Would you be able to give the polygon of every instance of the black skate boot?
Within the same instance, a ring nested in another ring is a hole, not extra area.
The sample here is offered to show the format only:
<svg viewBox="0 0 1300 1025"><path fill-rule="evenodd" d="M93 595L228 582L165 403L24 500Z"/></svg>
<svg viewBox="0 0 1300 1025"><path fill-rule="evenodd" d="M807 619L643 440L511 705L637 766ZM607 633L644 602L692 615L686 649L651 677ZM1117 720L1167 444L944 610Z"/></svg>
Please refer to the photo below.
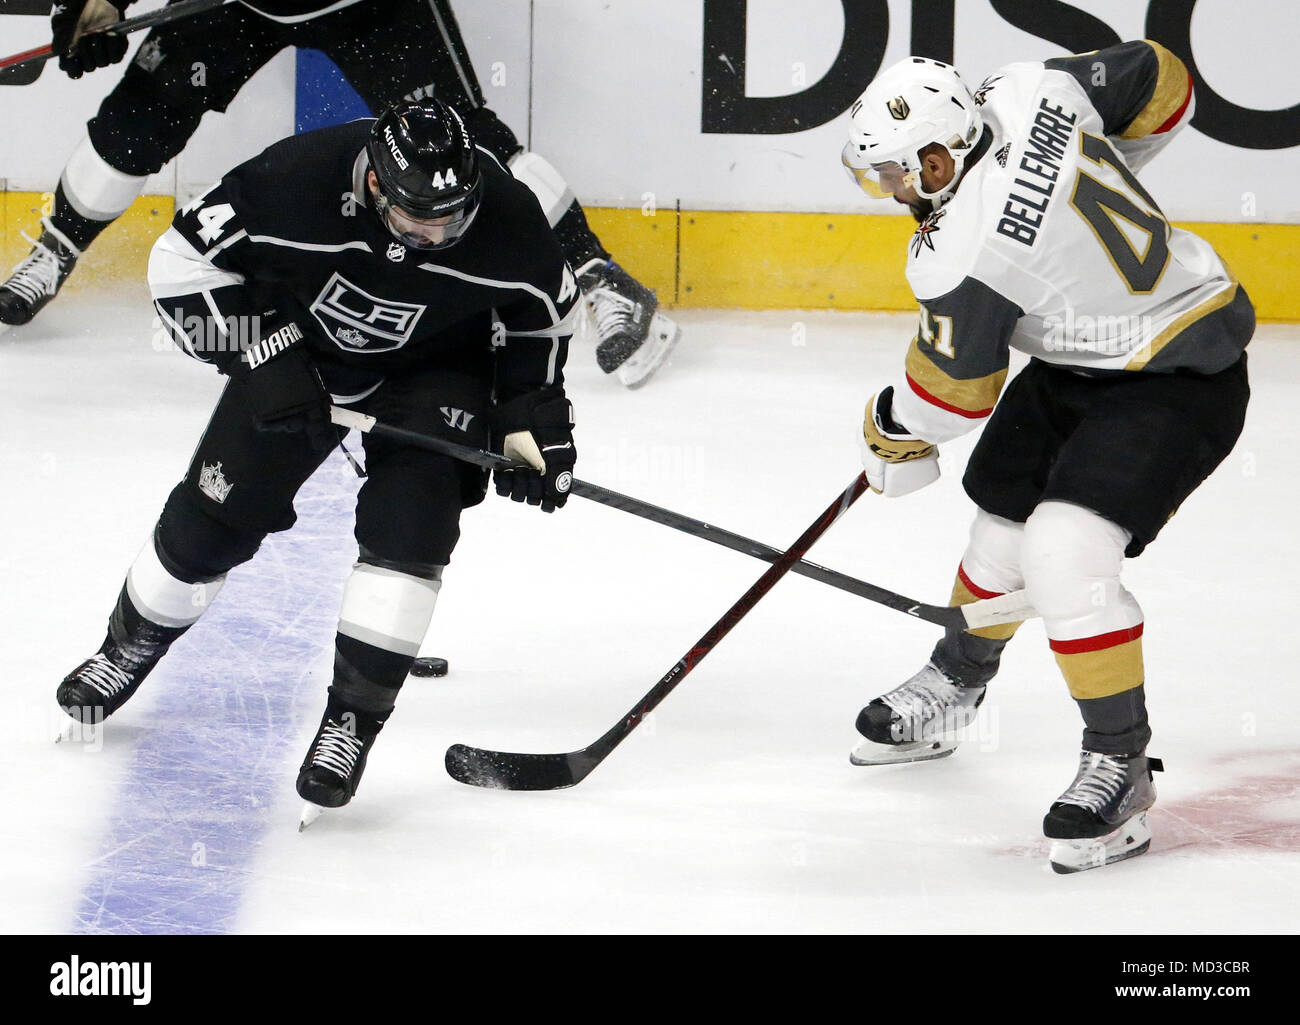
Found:
<svg viewBox="0 0 1300 1025"><path fill-rule="evenodd" d="M680 328L670 318L659 312L656 294L633 278L612 260L593 259L579 270L578 282L593 314L597 335L596 358L600 369L606 373L614 373L626 387L635 388L643 385L666 358L680 336Z"/></svg>
<svg viewBox="0 0 1300 1025"><path fill-rule="evenodd" d="M955 733L972 722L987 690L985 685L959 686L931 662L902 685L874 700L861 710L856 723L857 730L866 739L849 756L853 765L887 764L937 759L952 753L958 745Z"/></svg>
<svg viewBox="0 0 1300 1025"><path fill-rule="evenodd" d="M105 648L80 665L59 684L56 694L57 701L65 713L74 720L87 725L100 723L124 704L137 690L148 670L137 673L122 668L104 650L112 650L106 641Z"/></svg>
<svg viewBox="0 0 1300 1025"><path fill-rule="evenodd" d="M14 268L12 274L0 287L0 325L23 325L28 323L55 297L74 267L80 252L45 218L42 222L44 229L29 255Z"/></svg>
<svg viewBox="0 0 1300 1025"><path fill-rule="evenodd" d="M144 618L133 606L125 585L119 595L104 642L98 652L75 669L59 684L56 693L56 701L71 718L86 725L101 722L115 712L133 696L143 681L165 654L172 644L189 627L165 627Z"/></svg>
<svg viewBox="0 0 1300 1025"><path fill-rule="evenodd" d="M310 804L323 808L336 808L347 805L355 794L364 771L369 752L384 721L349 710L331 696L319 727L298 774L296 787L299 795ZM309 823L305 814L303 826Z"/></svg>
<svg viewBox="0 0 1300 1025"><path fill-rule="evenodd" d="M1114 756L1083 750L1080 756L1080 766L1074 782L1050 807L1043 824L1045 836L1053 841L1049 858L1054 872L1067 874L1103 866L1142 854L1148 850L1151 836L1145 813L1156 801L1152 772L1163 771L1162 761L1144 755Z"/></svg>

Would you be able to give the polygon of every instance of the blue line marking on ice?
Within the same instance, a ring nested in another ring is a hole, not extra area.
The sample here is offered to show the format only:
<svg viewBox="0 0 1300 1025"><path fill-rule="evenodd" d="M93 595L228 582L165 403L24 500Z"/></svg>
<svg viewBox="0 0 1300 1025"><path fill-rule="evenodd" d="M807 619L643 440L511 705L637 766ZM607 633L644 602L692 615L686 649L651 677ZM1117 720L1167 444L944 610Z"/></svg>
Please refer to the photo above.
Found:
<svg viewBox="0 0 1300 1025"><path fill-rule="evenodd" d="M116 794L98 857L90 864L72 931L79 934L219 933L231 930L265 832L271 828L296 829L295 771L325 704L342 585L357 551L351 533L357 478L336 453L302 489L295 504L300 519L290 532L270 536L252 561L233 571L217 600L196 626L180 639L143 686L140 694L103 728L132 724L139 735L132 764Z"/></svg>

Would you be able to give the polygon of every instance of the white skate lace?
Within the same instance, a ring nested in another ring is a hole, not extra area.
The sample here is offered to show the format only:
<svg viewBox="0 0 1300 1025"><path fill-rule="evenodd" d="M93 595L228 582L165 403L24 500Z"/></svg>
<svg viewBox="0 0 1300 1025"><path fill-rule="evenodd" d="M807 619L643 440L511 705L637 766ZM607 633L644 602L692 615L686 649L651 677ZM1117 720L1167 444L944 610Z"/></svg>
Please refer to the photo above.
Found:
<svg viewBox="0 0 1300 1025"><path fill-rule="evenodd" d="M97 654L90 659L78 673L78 679L89 684L96 692L106 699L110 699L131 685L134 681L131 675L101 654Z"/></svg>
<svg viewBox="0 0 1300 1025"><path fill-rule="evenodd" d="M311 766L320 766L348 779L364 746L360 739L330 719L323 729L311 762Z"/></svg>
<svg viewBox="0 0 1300 1025"><path fill-rule="evenodd" d="M598 337L603 340L619 333L634 334L636 321L641 311L640 304L607 286L598 286L586 294L595 319Z"/></svg>
<svg viewBox="0 0 1300 1025"><path fill-rule="evenodd" d="M58 291L61 266L57 254L22 232L23 237L34 246L32 252L14 268L12 276L2 285L33 305L44 297L51 297Z"/></svg>
<svg viewBox="0 0 1300 1025"><path fill-rule="evenodd" d="M960 705L960 689L952 683L934 666L928 664L926 669L893 690L882 696L881 700L890 708L916 727L924 728ZM952 725L965 725L957 722Z"/></svg>
<svg viewBox="0 0 1300 1025"><path fill-rule="evenodd" d="M1079 773L1072 785L1057 799L1057 803L1075 805L1097 813L1115 798L1127 781L1127 766L1125 761L1102 754L1088 752L1082 755Z"/></svg>

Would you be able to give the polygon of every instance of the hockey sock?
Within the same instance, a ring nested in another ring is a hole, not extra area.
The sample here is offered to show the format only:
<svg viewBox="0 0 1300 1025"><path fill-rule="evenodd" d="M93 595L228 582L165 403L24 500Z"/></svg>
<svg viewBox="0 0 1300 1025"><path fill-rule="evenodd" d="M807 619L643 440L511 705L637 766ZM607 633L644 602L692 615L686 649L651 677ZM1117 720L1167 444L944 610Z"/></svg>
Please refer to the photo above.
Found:
<svg viewBox="0 0 1300 1025"><path fill-rule="evenodd" d="M1016 622L969 631L948 630L932 652L931 662L952 681L962 686L986 685L998 672L1002 651L1021 624ZM959 565L950 602L953 606L968 604L978 600L1000 596L1003 592L981 587L972 580L963 565Z"/></svg>
<svg viewBox="0 0 1300 1025"><path fill-rule="evenodd" d="M384 718L395 703L397 694L406 678L431 620L441 584L441 567L431 567L433 576L421 576L367 563L357 563L347 583L338 625L334 678L330 693L350 706Z"/></svg>
<svg viewBox="0 0 1300 1025"><path fill-rule="evenodd" d="M1071 503L1050 501L1040 504L1026 522L1022 562L1028 596L1041 615L1057 664L1085 720L1084 749L1104 754L1125 755L1141 752L1150 736L1144 700L1143 618L1140 606L1119 580L1129 531L1091 511Z"/></svg>
<svg viewBox="0 0 1300 1025"><path fill-rule="evenodd" d="M534 192L560 244L567 261L576 272L595 258L606 262L610 257L588 224L585 213L560 173L541 156L530 151L522 151L510 159L509 167L513 175Z"/></svg>
<svg viewBox="0 0 1300 1025"><path fill-rule="evenodd" d="M55 194L55 206L51 221L79 250L84 250L110 223L127 210L143 190L148 177L125 174L110 165L98 154L88 135L80 143L65 167Z"/></svg>
<svg viewBox="0 0 1300 1025"><path fill-rule="evenodd" d="M142 614L130 597L128 587L124 584L110 618L107 634L99 652L120 667L141 677L152 669L163 656L175 640L188 630L189 626L169 627L156 623Z"/></svg>
<svg viewBox="0 0 1300 1025"><path fill-rule="evenodd" d="M68 200L61 182L55 192L53 211L49 218L50 224L68 240L81 253L111 224L113 220L95 220L81 216Z"/></svg>
<svg viewBox="0 0 1300 1025"><path fill-rule="evenodd" d="M553 228L567 261L575 269L579 268L595 259L606 261L610 260L610 255L589 226L584 212L576 198Z"/></svg>
<svg viewBox="0 0 1300 1025"><path fill-rule="evenodd" d="M1083 750L1119 756L1143 753L1152 735L1148 721L1143 685L1103 697L1077 700L1085 725L1081 745Z"/></svg>
<svg viewBox="0 0 1300 1025"><path fill-rule="evenodd" d="M122 667L132 671L147 670L158 661L174 641L199 619L221 588L225 576L198 583L181 580L165 565L158 549L155 533L147 542L130 568L110 620L108 632L101 652Z"/></svg>
<svg viewBox="0 0 1300 1025"><path fill-rule="evenodd" d="M363 708L341 696L331 686L322 722L332 720L348 729L353 735L364 740L372 739L380 732L392 710L391 704L387 709L376 711Z"/></svg>

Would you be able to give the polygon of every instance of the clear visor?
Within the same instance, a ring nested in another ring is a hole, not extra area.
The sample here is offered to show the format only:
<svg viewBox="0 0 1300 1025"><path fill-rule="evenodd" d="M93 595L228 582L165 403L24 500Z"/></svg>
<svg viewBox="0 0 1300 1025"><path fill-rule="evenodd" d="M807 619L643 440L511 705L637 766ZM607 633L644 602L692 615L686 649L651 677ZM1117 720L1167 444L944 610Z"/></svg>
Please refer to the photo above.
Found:
<svg viewBox="0 0 1300 1025"><path fill-rule="evenodd" d="M916 187L918 180L917 172L906 170L900 163L893 161L859 164L859 151L856 145L850 141L843 149L842 162L847 172L866 195L878 199L893 199L898 191Z"/></svg>
<svg viewBox="0 0 1300 1025"><path fill-rule="evenodd" d="M449 214L432 218L419 218L393 204L382 195L377 198L377 206L386 226L399 241L412 248L427 250L444 248L453 244L466 232L477 211L477 203L471 203Z"/></svg>

